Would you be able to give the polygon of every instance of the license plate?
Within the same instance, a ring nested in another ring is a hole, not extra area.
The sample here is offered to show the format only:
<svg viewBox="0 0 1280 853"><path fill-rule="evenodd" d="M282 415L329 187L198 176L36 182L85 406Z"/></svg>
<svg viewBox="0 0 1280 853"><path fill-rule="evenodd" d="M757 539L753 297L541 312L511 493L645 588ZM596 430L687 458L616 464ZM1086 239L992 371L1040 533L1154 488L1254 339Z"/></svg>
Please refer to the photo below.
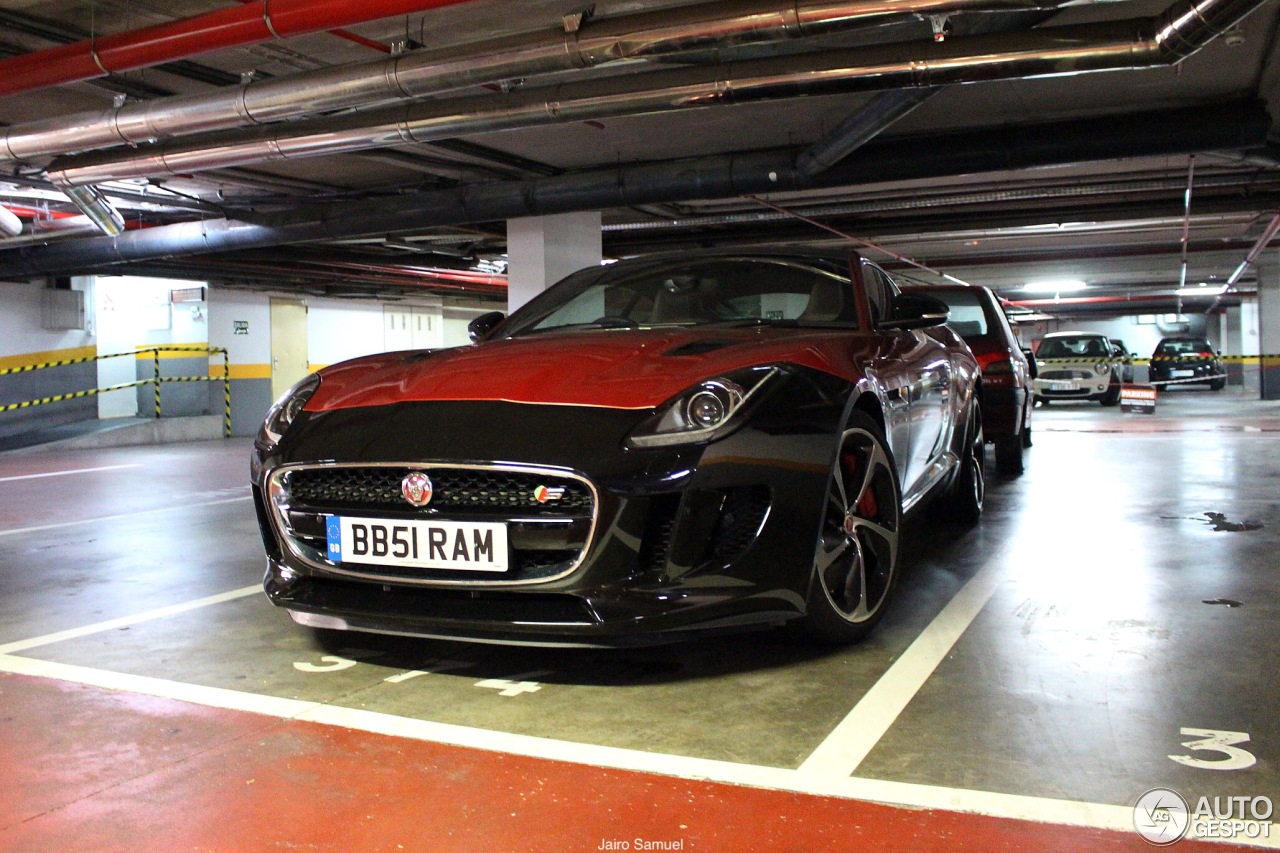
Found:
<svg viewBox="0 0 1280 853"><path fill-rule="evenodd" d="M1171 377L1175 378L1186 377L1190 377L1194 375L1194 370L1188 369L1175 369L1170 371Z"/></svg>
<svg viewBox="0 0 1280 853"><path fill-rule="evenodd" d="M327 520L327 556L331 561L391 566L479 572L506 572L509 567L506 525L501 523L475 522L458 522L439 520L383 520L355 517L330 516Z"/></svg>
<svg viewBox="0 0 1280 853"><path fill-rule="evenodd" d="M1048 384L1048 390L1057 391L1072 391L1079 390L1078 384L1074 382L1060 381L1050 381Z"/></svg>

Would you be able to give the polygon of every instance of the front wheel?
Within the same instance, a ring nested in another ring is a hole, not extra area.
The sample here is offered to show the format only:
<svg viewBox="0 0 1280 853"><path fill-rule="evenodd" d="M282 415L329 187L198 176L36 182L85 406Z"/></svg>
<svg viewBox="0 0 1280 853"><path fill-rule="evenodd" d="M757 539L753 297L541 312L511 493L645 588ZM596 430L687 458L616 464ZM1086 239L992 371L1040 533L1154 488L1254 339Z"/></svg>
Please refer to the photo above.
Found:
<svg viewBox="0 0 1280 853"><path fill-rule="evenodd" d="M1121 400L1121 386L1117 383L1110 387L1103 398L1099 402L1104 407L1112 407L1118 405Z"/></svg>
<svg viewBox="0 0 1280 853"><path fill-rule="evenodd" d="M1226 384L1225 379L1215 379L1210 382L1210 389L1214 391L1219 391L1223 390Z"/></svg>
<svg viewBox="0 0 1280 853"><path fill-rule="evenodd" d="M807 601L807 613L798 625L810 639L825 643L850 643L863 639L879 621L896 578L901 505L900 489L892 457L881 430L867 414L854 410L846 424L828 482Z"/></svg>

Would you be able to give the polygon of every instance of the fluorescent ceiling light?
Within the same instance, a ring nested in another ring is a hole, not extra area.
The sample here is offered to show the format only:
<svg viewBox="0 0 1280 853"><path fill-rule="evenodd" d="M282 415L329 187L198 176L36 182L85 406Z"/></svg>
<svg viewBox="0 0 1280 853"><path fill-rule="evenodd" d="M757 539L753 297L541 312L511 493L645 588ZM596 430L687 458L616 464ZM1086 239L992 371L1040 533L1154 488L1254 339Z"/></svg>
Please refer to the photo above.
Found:
<svg viewBox="0 0 1280 853"><path fill-rule="evenodd" d="M1025 292L1034 293L1051 293L1074 292L1084 290L1087 286L1084 281L1063 279L1064 280L1046 280L1027 283L1023 288Z"/></svg>
<svg viewBox="0 0 1280 853"><path fill-rule="evenodd" d="M1176 295L1181 296L1215 296L1223 294L1227 289L1226 285L1211 286L1202 283L1197 286L1191 286L1180 288L1176 290Z"/></svg>

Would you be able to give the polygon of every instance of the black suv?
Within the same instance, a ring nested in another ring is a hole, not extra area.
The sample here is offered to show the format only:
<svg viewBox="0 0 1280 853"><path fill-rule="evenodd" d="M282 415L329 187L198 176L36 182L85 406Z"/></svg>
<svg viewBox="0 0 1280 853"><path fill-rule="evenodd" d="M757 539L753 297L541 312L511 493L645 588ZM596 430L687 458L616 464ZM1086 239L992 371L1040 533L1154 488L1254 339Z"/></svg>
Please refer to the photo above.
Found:
<svg viewBox="0 0 1280 853"><path fill-rule="evenodd" d="M1181 385L1186 384L1207 383L1213 391L1223 390L1226 383L1225 371L1219 358L1205 338L1189 336L1170 336L1162 339L1154 351L1149 368L1149 382L1159 390L1167 384Z"/></svg>

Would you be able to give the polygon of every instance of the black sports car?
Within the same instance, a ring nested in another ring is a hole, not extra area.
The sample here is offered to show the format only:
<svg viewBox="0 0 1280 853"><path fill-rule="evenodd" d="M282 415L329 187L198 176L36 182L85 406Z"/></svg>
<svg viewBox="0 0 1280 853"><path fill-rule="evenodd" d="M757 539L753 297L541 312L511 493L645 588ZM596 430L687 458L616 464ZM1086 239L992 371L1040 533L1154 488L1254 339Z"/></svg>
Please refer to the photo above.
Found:
<svg viewBox="0 0 1280 853"><path fill-rule="evenodd" d="M334 365L304 380L273 406L256 442L251 479L268 558L265 592L302 624L316 627L516 643L619 645L680 639L692 631L795 622L818 641L859 640L878 622L895 581L902 513L935 496L960 519L977 519L984 490L978 365L966 345L946 326L947 307L928 296L900 293L885 272L860 258L793 253L684 253L626 261L577 272L505 319L495 313L473 321L474 345L445 350L386 353Z"/></svg>

